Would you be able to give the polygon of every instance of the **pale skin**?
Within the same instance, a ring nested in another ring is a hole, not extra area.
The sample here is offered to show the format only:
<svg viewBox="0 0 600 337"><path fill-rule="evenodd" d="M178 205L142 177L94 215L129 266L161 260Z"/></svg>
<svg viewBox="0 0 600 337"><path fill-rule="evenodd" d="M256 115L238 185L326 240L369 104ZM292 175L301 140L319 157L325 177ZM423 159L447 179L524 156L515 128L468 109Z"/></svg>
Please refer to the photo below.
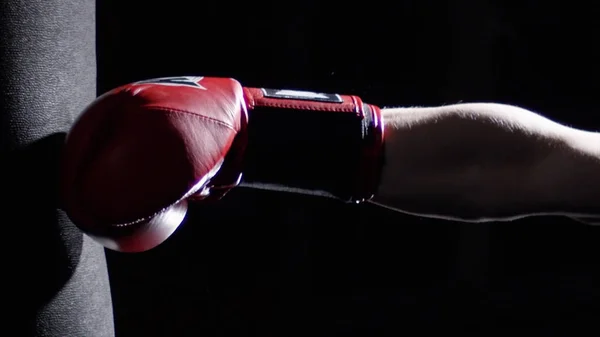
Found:
<svg viewBox="0 0 600 337"><path fill-rule="evenodd" d="M403 108L382 110L386 125L386 160L378 193L372 202L385 207L412 214L445 219L476 222L489 221L505 221L526 216L552 214L574 217L600 216L600 133L579 130L556 123L534 112L513 106L498 104L476 103L429 108Z"/></svg>

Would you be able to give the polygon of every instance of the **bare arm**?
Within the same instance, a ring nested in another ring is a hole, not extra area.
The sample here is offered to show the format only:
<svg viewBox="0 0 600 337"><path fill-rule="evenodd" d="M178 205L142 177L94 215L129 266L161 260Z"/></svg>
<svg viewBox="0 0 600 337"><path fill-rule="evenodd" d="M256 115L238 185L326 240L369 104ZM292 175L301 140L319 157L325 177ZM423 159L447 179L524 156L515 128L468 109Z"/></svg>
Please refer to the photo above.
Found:
<svg viewBox="0 0 600 337"><path fill-rule="evenodd" d="M600 214L600 134L566 127L527 110L500 104L460 104L434 108L417 108L385 109L386 131L386 159L379 193L372 202L401 211L435 217L472 221L505 220L536 214L562 214L567 215Z"/></svg>

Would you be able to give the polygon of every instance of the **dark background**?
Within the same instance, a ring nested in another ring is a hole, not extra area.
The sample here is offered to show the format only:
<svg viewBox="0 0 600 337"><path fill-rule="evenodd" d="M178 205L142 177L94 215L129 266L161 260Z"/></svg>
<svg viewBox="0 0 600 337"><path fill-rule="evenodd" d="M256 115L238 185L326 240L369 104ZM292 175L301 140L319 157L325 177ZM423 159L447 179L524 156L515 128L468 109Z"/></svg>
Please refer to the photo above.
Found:
<svg viewBox="0 0 600 337"><path fill-rule="evenodd" d="M118 336L422 336L440 333L503 336L519 333L535 336L599 335L595 322L600 311L598 267L600 230L560 218L540 218L497 224L463 224L405 216L369 206L349 206L319 198L237 189L216 205L194 207L182 228L160 248L138 255L108 253ZM248 86L287 88L360 95L366 101L383 106L441 105L462 102L486 101L519 105L569 125L589 129L599 129L597 102L599 66L597 10L578 1L492 1L488 0L339 2L308 0L293 2L270 1L248 2L171 0L162 2L105 0L98 3L98 52L100 93L126 82L161 76L194 75L233 77Z"/></svg>

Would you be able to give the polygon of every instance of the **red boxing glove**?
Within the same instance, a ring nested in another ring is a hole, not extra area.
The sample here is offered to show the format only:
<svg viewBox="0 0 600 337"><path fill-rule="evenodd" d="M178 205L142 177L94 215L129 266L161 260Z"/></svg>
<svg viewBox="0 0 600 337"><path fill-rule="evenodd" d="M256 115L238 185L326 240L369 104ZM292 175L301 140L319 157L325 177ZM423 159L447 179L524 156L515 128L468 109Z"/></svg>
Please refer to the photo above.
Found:
<svg viewBox="0 0 600 337"><path fill-rule="evenodd" d="M152 248L167 239L184 219L188 200L220 197L241 182L246 185L261 188L298 191L332 196L350 202L361 202L372 197L377 188L383 155L383 123L379 107L362 103L359 97L284 90L244 88L235 80L226 78L174 77L132 83L113 90L100 97L86 109L68 134L64 151L62 186L64 209L75 224L109 248L121 251L142 251Z"/></svg>

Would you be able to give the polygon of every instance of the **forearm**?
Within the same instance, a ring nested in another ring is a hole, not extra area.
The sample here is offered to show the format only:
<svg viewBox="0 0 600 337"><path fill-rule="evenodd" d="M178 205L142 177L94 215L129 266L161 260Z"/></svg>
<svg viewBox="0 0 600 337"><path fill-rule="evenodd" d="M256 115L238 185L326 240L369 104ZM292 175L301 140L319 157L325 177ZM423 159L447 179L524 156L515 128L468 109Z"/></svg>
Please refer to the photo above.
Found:
<svg viewBox="0 0 600 337"><path fill-rule="evenodd" d="M386 159L379 192L373 202L404 211L427 215L472 220L500 219L539 213L600 213L600 135L563 126L527 110L499 104L461 104L436 108L384 109L386 124Z"/></svg>

